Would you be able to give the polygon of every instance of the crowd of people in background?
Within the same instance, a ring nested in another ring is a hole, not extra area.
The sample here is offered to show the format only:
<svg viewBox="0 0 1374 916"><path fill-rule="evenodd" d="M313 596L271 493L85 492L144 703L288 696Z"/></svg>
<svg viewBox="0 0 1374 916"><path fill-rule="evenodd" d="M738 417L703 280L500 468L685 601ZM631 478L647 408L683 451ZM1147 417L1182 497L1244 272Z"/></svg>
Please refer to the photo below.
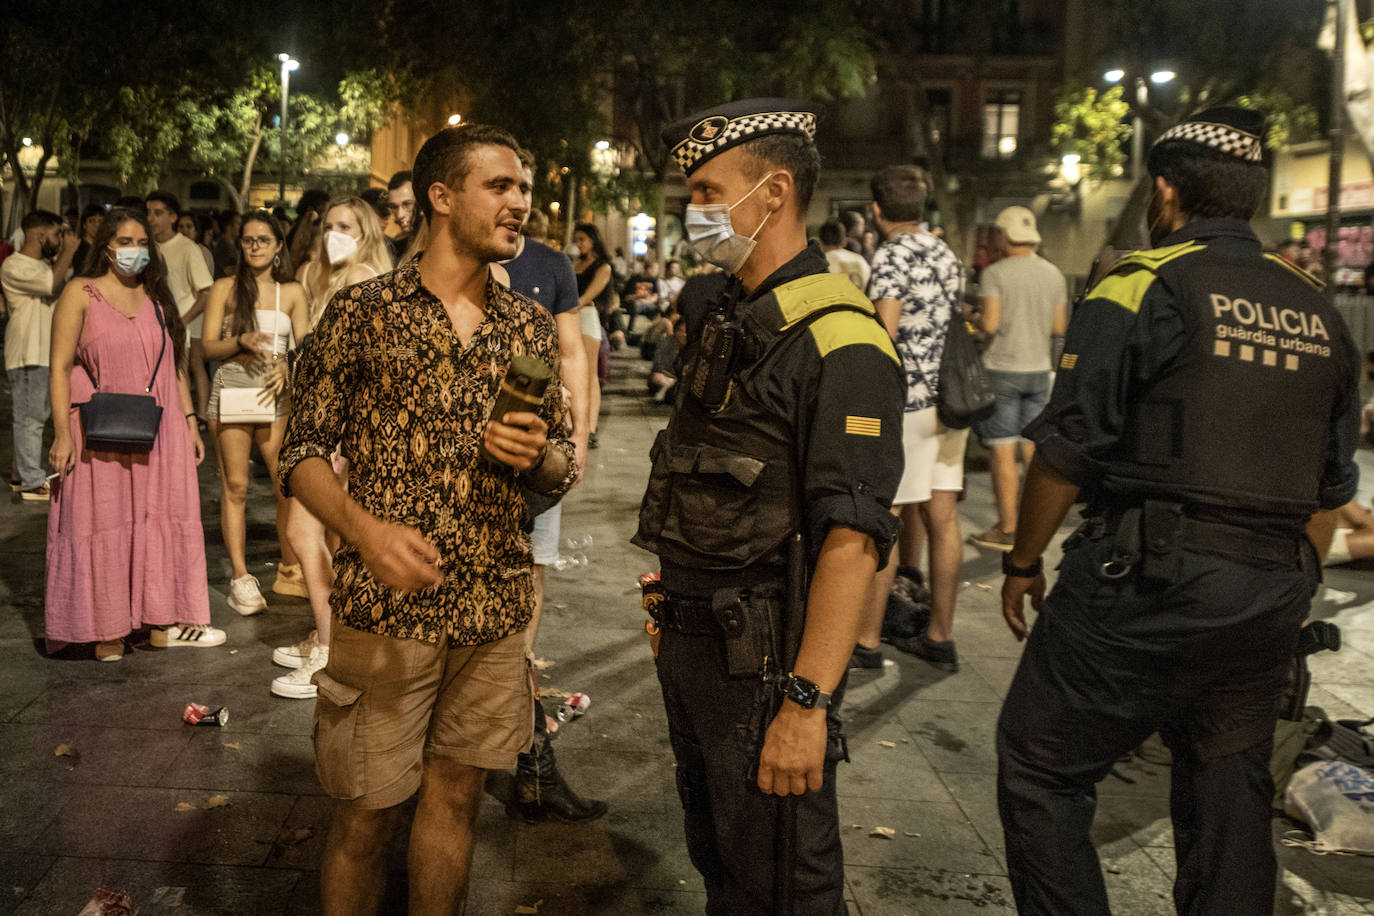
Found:
<svg viewBox="0 0 1374 916"><path fill-rule="evenodd" d="M271 592L310 600L315 627L297 643L276 649L274 661L293 670L271 682L274 694L314 697L311 676L327 662L332 551L338 546L322 524L275 485L275 467L290 404L289 365L335 293L413 258L424 246L410 171L401 171L383 187L333 199L325 190L304 191L289 221L284 208L194 213L164 190L59 215L37 210L20 223L20 243L0 268L7 317L6 368L13 398L14 456L11 486L23 501L48 501L54 493L42 442L45 425L65 409L72 422L56 424L58 444L80 454L75 408L98 387L82 370L72 375L68 391L49 390L48 354L64 311L78 315L71 366L99 365L95 334L119 310L149 343L158 313L175 342L174 359L154 382L186 392L188 431L169 434L163 462L86 463L102 475L117 467L124 485L165 499L212 444L221 486L221 532L231 565L227 604L240 615L258 614L268 606L260 581L248 570L245 511L255 451L274 479L279 560ZM972 430L988 452L997 521L967 541L985 549L1008 550L1014 541L1020 480L1033 450L1020 433L1048 398L1056 346L1067 324L1069 292L1063 272L1040 254L1035 215L1024 207L1008 207L996 217L1001 242L979 256L977 270L961 264L930 220L929 176L918 167L903 165L874 176L872 206L839 212L818 226L816 240L833 272L845 275L874 302L902 357L909 384L905 437L908 465L929 469L928 479L904 481L894 512L904 520L895 560L876 580L851 666L882 667L882 640L943 667L957 667L952 615L964 542L957 522L968 430L948 430L935 418L933 391L950 321L963 320L979 342L998 408ZM675 403L690 309L705 309L722 288L720 272L683 244L661 261L654 245L631 259L622 247L608 248L594 223L576 224L563 254L574 275L577 300L567 311L565 362L585 374L587 433L583 448L597 449L601 388L610 378L612 353L626 350L647 365L646 398L664 405ZM224 639L200 610L205 583L170 577L184 620L128 612L142 603L129 596L111 623L107 609L94 610L92 568L64 568L59 550L49 570L50 590L82 623L55 619L48 632L51 645L96 641L99 659L118 659L117 644L142 627L165 628L158 640L177 645L212 645ZM266 406L248 420L224 415L224 390L257 392ZM1319 255L1292 239L1276 250L1291 263L1319 273ZM120 248L148 251L150 267L122 273ZM546 242L548 219L533 209L524 236ZM63 538L104 529L105 520L84 518L76 528L56 526ZM105 359L132 359L132 338ZM55 519L80 509L59 498ZM348 462L335 453L335 472L345 480ZM159 579L148 569L134 579Z"/></svg>

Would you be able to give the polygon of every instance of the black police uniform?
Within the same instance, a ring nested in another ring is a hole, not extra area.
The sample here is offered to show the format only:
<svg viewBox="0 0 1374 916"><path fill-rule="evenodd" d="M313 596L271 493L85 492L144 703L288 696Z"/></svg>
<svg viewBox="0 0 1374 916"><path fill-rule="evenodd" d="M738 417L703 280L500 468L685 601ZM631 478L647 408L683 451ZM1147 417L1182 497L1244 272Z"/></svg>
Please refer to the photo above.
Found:
<svg viewBox="0 0 1374 916"><path fill-rule="evenodd" d="M779 702L776 686L760 675L780 675L773 649L784 603L788 543L798 532L805 536L811 564L830 528L845 527L872 536L879 556L887 557L897 526L888 509L902 472L901 427L904 387L895 352L871 305L840 275L830 274L822 250L812 245L781 267L736 306L746 353L727 404L716 413L706 410L683 384L673 418L652 447L653 468L634 543L659 555L666 600L660 607L662 633L657 664L667 712L691 859L706 881L709 914L770 914L777 801L754 784L763 737ZM838 829L835 787L836 763L844 757L836 693L828 710L829 743L822 787L799 800L794 906L797 914L827 916L844 913L842 852ZM683 364L692 366L698 344L691 342Z"/></svg>
<svg viewBox="0 0 1374 916"><path fill-rule="evenodd" d="M1079 487L1088 505L1083 526L1066 541L1058 579L1034 627L998 723L999 800L1013 889L1021 912L1059 915L1108 913L1108 898L1090 834L1098 782L1117 759L1158 730L1173 755L1171 808L1177 861L1175 904L1182 913L1260 914L1272 911L1275 863L1269 827L1272 786L1267 765L1284 678L1320 572L1303 526L1315 510L1339 507L1356 493L1357 355L1346 327L1307 274L1265 254L1246 221L1207 218L1189 223L1157 249L1126 257L1088 297L1071 319L1052 400L1026 431L1044 461Z"/></svg>

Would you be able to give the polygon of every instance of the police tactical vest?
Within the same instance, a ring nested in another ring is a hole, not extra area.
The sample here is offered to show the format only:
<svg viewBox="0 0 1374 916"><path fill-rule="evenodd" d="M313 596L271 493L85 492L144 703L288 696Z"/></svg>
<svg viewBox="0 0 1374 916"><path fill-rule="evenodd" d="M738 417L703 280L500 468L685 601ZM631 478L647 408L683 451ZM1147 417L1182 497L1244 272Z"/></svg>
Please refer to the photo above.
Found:
<svg viewBox="0 0 1374 916"><path fill-rule="evenodd" d="M1255 241L1247 245L1230 240L1192 241L1127 257L1092 294L1137 312L1148 288L1162 282L1185 316L1186 342L1177 358L1144 386L1127 406L1124 433L1104 463L1103 485L1110 494L1135 498L1157 498L1258 512L1305 515L1316 510L1334 404L1349 370L1348 335L1343 321L1319 292L1317 280L1273 256L1259 257Z"/></svg>
<svg viewBox="0 0 1374 916"><path fill-rule="evenodd" d="M667 428L660 432L651 450L652 469L633 543L660 556L664 565L724 573L762 566L782 568L784 544L801 526L799 469L804 445L797 434L797 365L804 352L806 329L833 310L857 311L876 320L874 309L845 275L815 273L784 284L755 300L741 304L738 317L743 329L747 356L738 368L731 396L720 412L708 412L690 393L690 378L679 386L679 401Z"/></svg>

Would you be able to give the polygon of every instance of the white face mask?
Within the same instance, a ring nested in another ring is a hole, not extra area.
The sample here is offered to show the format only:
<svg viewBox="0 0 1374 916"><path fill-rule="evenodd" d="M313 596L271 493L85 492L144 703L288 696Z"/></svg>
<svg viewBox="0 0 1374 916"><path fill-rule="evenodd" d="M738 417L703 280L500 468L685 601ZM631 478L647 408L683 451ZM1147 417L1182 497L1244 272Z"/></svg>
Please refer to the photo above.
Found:
<svg viewBox="0 0 1374 916"><path fill-rule="evenodd" d="M704 259L730 273L737 273L749 258L756 244L755 239L771 215L771 210L750 236L746 237L735 233L730 216L731 211L755 192L776 173L768 173L752 189L732 205L718 204L687 204L684 220L684 228L694 248Z"/></svg>
<svg viewBox="0 0 1374 916"><path fill-rule="evenodd" d="M331 265L336 265L349 257L357 251L358 245L357 239L345 233L331 230L325 233L325 246Z"/></svg>

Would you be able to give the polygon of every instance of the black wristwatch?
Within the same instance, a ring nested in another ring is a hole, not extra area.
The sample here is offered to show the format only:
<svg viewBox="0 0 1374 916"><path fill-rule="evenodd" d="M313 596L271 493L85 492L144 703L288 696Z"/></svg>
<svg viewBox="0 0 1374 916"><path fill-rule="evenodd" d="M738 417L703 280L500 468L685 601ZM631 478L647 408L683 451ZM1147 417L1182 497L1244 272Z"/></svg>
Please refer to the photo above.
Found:
<svg viewBox="0 0 1374 916"><path fill-rule="evenodd" d="M823 692L815 683L803 677L790 673L783 683L783 694L785 698L795 703L804 709L827 708L831 698L831 694Z"/></svg>
<svg viewBox="0 0 1374 916"><path fill-rule="evenodd" d="M1040 575L1043 570L1043 564L1042 557L1037 557L1031 566L1023 567L1014 565L1011 561L1011 553L1008 551L1002 554L1002 571L1005 577L1034 578Z"/></svg>

